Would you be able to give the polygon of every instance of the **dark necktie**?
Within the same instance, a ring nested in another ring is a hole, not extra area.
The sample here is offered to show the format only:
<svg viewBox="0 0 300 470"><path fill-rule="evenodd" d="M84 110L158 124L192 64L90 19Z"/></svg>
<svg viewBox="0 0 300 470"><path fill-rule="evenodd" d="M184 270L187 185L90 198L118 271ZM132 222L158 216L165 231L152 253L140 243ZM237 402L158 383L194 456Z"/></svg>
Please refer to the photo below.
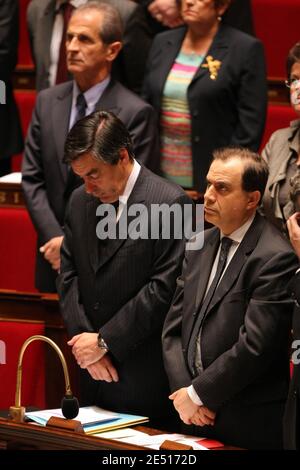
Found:
<svg viewBox="0 0 300 470"><path fill-rule="evenodd" d="M63 15L63 31L59 51L59 57L57 66L56 83L57 84L67 81L69 78L67 69L66 54L66 36L68 23L70 19L73 9L74 11L74 6L68 2L61 4L60 10Z"/></svg>
<svg viewBox="0 0 300 470"><path fill-rule="evenodd" d="M204 310L204 316L206 312L209 305L210 304L215 292L218 285L223 272L226 265L229 250L232 244L233 240L227 237L223 237L221 241L221 248L217 268L215 275L202 304L200 311Z"/></svg>
<svg viewBox="0 0 300 470"><path fill-rule="evenodd" d="M213 299L214 295L216 291L226 264L229 250L232 244L233 240L227 237L223 237L221 241L221 248L217 268L215 275L202 304L199 311L190 340L190 345L189 352L193 352L191 356L189 353L189 363L192 370L194 369L196 350L196 342L199 335L201 327L207 311Z"/></svg>
<svg viewBox="0 0 300 470"><path fill-rule="evenodd" d="M87 105L85 98L83 93L79 93L76 100L76 115L75 117L74 124L81 119L82 119L85 117Z"/></svg>

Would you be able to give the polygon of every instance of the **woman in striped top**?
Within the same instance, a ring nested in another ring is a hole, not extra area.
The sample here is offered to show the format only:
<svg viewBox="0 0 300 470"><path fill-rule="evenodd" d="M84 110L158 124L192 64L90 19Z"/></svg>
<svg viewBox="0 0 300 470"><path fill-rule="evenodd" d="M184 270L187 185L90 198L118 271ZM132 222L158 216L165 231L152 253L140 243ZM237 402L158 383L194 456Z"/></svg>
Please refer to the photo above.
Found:
<svg viewBox="0 0 300 470"><path fill-rule="evenodd" d="M161 169L163 176L183 186L194 199L198 199L205 190L205 179L214 149L230 145L239 145L248 147L253 150L258 150L264 127L267 99L266 76L263 49L259 40L221 23L221 19L232 0L181 0L181 13L185 26L157 35L151 48L143 90L144 98L152 104L159 114L161 149Z"/></svg>

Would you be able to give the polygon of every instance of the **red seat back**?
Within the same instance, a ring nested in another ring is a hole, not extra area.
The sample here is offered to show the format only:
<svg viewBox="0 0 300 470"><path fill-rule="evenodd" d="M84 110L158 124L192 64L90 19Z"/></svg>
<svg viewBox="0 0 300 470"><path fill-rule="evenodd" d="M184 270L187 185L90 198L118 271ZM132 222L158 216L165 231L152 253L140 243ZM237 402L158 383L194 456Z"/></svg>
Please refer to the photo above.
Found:
<svg viewBox="0 0 300 470"><path fill-rule="evenodd" d="M0 207L0 231L1 235L0 254L0 289L9 289L23 291L36 292L34 285L35 259L36 241L36 233L26 209L22 208L8 208Z"/></svg>
<svg viewBox="0 0 300 470"><path fill-rule="evenodd" d="M269 104L268 107L267 117L265 130L261 146L261 151L268 141L272 134L274 132L279 129L283 128L288 127L292 120L297 119L297 115L293 109L290 105L278 104Z"/></svg>
<svg viewBox="0 0 300 470"><path fill-rule="evenodd" d="M255 32L257 37L261 39L265 47L267 66L267 72L268 78L283 80L286 76L285 66L287 53L293 45L300 40L299 18L300 18L300 0L252 0L252 8Z"/></svg>
<svg viewBox="0 0 300 470"><path fill-rule="evenodd" d="M0 321L0 408L6 409L15 404L16 379L18 358L22 345L27 338L33 335L40 334L44 334L44 324L18 321ZM21 393L21 404L24 406L33 405L39 408L45 408L45 367L44 342L37 341L29 345L25 352L23 362L22 384Z"/></svg>

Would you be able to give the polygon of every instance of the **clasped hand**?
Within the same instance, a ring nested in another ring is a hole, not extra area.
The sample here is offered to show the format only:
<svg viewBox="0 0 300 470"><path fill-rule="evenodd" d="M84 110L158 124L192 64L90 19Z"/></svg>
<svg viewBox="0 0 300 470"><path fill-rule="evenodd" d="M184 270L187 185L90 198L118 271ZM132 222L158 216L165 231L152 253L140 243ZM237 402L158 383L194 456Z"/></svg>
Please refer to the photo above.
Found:
<svg viewBox="0 0 300 470"><path fill-rule="evenodd" d="M173 400L173 404L183 422L188 425L193 424L199 426L210 425L214 425L216 413L210 410L203 405L200 406L194 403L189 396L186 387L184 387L176 391L168 397Z"/></svg>
<svg viewBox="0 0 300 470"><path fill-rule="evenodd" d="M111 359L107 354L106 350L98 348L98 334L85 332L74 336L71 339L67 344L72 347L72 352L78 364L81 368L86 369L94 380L103 380L107 382L116 382L119 380L117 371L114 366Z"/></svg>

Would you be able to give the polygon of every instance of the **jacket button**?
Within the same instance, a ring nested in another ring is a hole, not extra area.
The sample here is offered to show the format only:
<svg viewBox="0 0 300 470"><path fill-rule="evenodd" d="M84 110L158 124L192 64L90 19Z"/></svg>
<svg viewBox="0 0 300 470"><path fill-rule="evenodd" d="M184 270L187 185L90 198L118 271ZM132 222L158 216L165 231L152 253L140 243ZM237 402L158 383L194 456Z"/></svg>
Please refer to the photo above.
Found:
<svg viewBox="0 0 300 470"><path fill-rule="evenodd" d="M182 348L182 352L185 353L186 351L186 349L184 348Z"/></svg>
<svg viewBox="0 0 300 470"><path fill-rule="evenodd" d="M193 318L194 317L198 314L197 313L195 310L192 314Z"/></svg>
<svg viewBox="0 0 300 470"><path fill-rule="evenodd" d="M192 114L194 116L192 117L197 117L199 115L199 111L197 110L198 109L194 110Z"/></svg>
<svg viewBox="0 0 300 470"><path fill-rule="evenodd" d="M201 142L200 141L200 137L199 136L195 136L194 138L194 142L197 143Z"/></svg>
<svg viewBox="0 0 300 470"><path fill-rule="evenodd" d="M99 308L99 302L96 302L93 307L94 310L98 310Z"/></svg>

